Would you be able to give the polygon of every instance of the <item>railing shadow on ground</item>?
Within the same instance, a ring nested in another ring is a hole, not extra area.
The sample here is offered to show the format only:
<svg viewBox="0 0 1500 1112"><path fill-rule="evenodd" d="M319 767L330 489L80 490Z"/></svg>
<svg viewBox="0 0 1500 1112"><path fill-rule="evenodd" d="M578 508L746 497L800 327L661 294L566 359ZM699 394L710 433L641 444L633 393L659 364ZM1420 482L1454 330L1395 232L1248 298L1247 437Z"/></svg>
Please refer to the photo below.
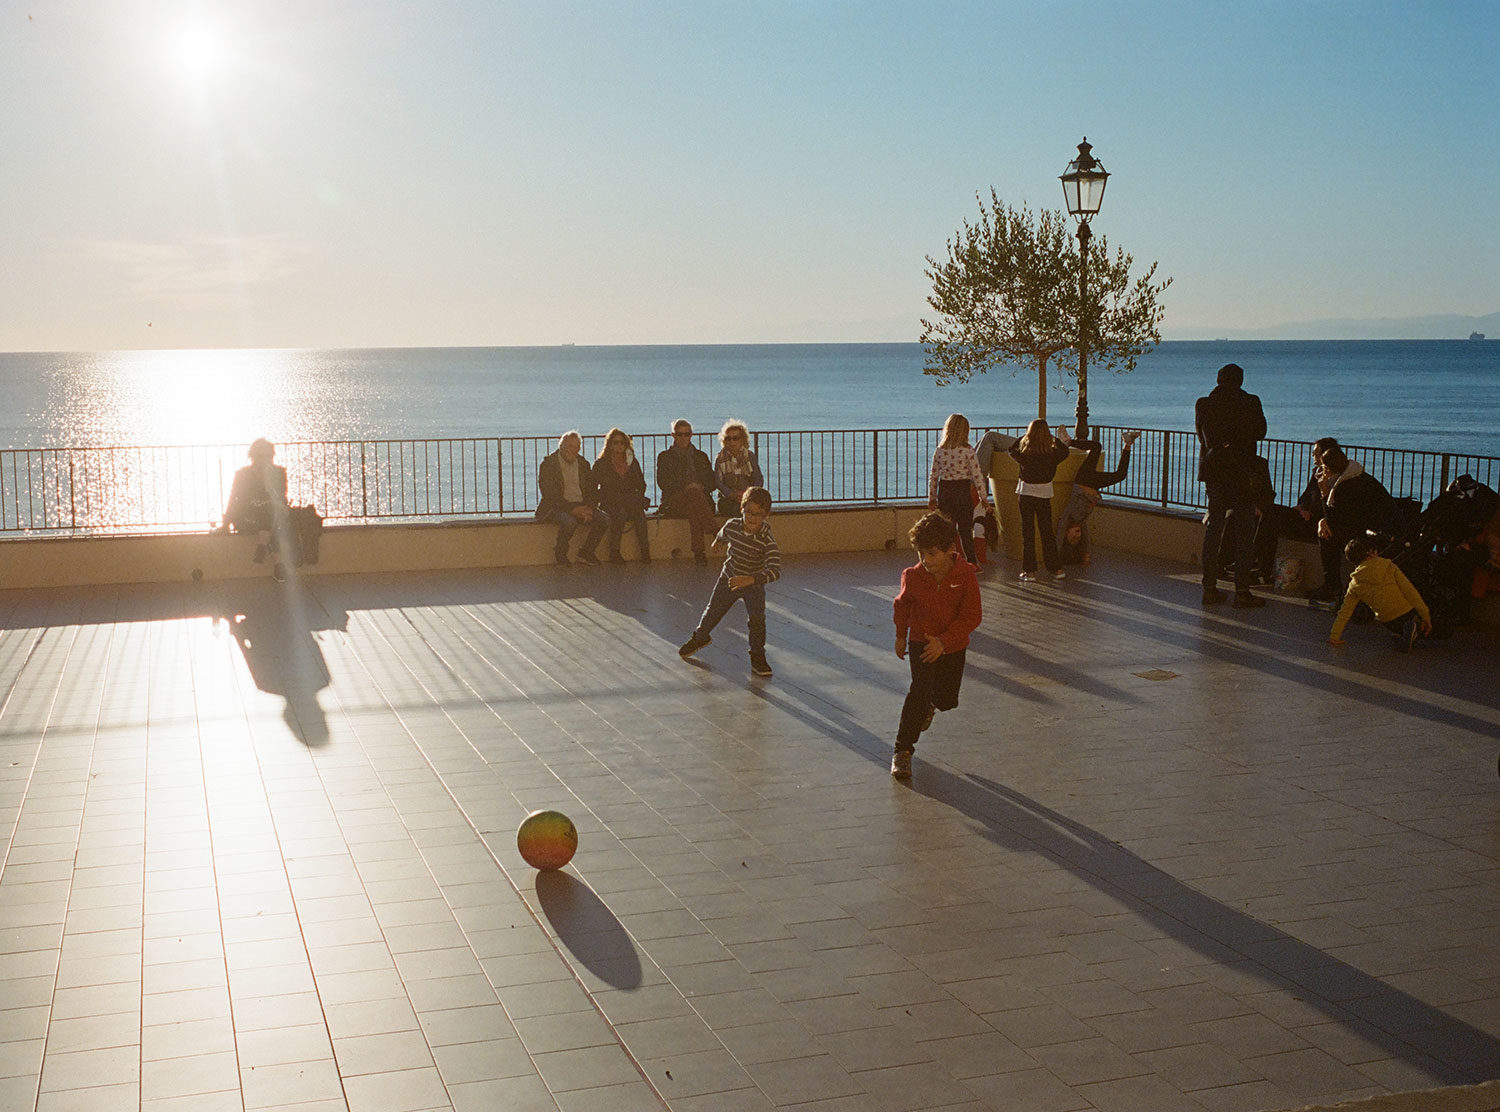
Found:
<svg viewBox="0 0 1500 1112"><path fill-rule="evenodd" d="M1421 642L1411 657L1390 653L1377 656L1372 674L1352 669L1347 650L1336 650L1325 643L1331 618L1294 600L1273 600L1272 605L1294 607L1294 618L1307 618L1297 634L1287 634L1278 626L1236 621L1232 626L1216 627L1219 621L1234 621L1217 611L1201 612L1198 603L1199 586L1166 570L1150 580L1159 587L1151 594L1107 580L1086 580L1090 589L1129 599L1130 610L1121 605L1100 607L1101 599L1059 590L1039 599L1039 604L1056 612L1059 627L1095 622L1180 652L1204 656L1221 663L1356 701L1377 700L1381 707L1403 715L1484 735L1496 733L1500 723L1431 702L1424 694L1473 705L1476 679L1468 670L1480 665L1465 644L1466 635L1487 642L1484 653L1493 647L1493 636L1488 630L1458 631L1446 642ZM1384 647L1385 631L1373 625L1368 634ZM1184 611L1195 614L1193 628L1184 624ZM1398 684L1415 692L1409 695L1395 689ZM1181 590L1181 598L1167 593Z"/></svg>
<svg viewBox="0 0 1500 1112"><path fill-rule="evenodd" d="M1040 855L1084 882L1169 938L1202 955L1207 962L1223 964L1229 951L1238 970L1272 989L1294 994L1299 1001L1421 1073L1434 1085L1454 1085L1500 1079L1500 1039L1453 1016L1277 928L1196 889L1088 827L981 774L960 774L925 761L916 776L897 790L910 790L955 811L979 826L982 836L1010 852ZM889 760L890 744L835 707L826 714L772 688L759 688L756 695L882 769Z"/></svg>

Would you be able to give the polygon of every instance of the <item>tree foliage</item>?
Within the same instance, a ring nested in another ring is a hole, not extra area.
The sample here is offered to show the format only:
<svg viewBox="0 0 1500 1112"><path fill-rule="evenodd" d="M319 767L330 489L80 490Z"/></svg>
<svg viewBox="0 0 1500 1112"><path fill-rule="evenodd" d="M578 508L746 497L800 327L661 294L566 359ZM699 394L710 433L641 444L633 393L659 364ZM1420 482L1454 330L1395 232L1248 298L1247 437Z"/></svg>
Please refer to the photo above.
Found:
<svg viewBox="0 0 1500 1112"><path fill-rule="evenodd" d="M1079 277L1080 259L1064 213L1008 207L992 190L988 207L979 197L980 216L948 241L946 262L926 258L933 291L927 301L938 317L921 321L928 358L924 371L945 384L964 381L993 367L1034 368L1038 377L1038 416L1046 417L1046 376L1049 360L1076 379L1081 308L1088 328L1087 350L1089 367L1122 374L1134 369L1140 356L1160 342L1159 326L1165 311L1156 300L1172 279L1155 283L1156 263L1132 279L1133 258L1120 249L1111 259L1107 240L1099 235L1089 241L1087 289L1080 297Z"/></svg>

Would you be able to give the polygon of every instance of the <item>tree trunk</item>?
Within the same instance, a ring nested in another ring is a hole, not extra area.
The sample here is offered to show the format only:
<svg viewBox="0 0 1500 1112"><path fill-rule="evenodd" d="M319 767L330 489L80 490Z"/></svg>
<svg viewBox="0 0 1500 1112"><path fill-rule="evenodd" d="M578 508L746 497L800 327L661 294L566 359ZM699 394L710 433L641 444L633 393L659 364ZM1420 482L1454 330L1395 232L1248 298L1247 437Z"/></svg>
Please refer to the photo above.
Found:
<svg viewBox="0 0 1500 1112"><path fill-rule="evenodd" d="M1046 355L1038 356L1038 409L1037 416L1043 419L1047 418Z"/></svg>

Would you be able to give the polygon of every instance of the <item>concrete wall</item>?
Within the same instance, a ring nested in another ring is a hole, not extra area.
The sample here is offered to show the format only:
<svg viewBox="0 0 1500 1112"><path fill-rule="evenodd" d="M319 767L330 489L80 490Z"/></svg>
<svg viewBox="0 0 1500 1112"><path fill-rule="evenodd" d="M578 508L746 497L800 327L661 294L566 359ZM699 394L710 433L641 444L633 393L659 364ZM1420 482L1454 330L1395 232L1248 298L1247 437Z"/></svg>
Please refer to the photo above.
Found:
<svg viewBox="0 0 1500 1112"><path fill-rule="evenodd" d="M24 538L0 541L0 589L182 581L200 575L213 581L269 575L270 564L253 565L254 537L204 533L63 538ZM467 569L551 564L555 528L534 522L493 520L435 524L391 524L332 526L323 530L319 563L302 568L302 575ZM789 554L863 551L907 544L906 531L926 508L913 506L775 511L771 523L781 549ZM689 556L690 546L686 521L648 518L652 549L657 559ZM637 557L633 532L627 531L621 548L628 559Z"/></svg>

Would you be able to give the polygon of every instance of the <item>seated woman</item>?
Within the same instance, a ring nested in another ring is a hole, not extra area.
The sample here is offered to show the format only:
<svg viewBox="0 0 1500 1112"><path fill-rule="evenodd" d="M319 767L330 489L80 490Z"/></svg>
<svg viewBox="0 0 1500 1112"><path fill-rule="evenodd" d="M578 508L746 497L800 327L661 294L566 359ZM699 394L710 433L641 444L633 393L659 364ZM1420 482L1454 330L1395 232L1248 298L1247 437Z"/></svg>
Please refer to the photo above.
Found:
<svg viewBox="0 0 1500 1112"><path fill-rule="evenodd" d="M263 563L268 555L281 553L281 540L286 534L288 515L287 493L288 483L285 468L274 463L275 445L261 437L250 445L248 451L249 465L236 470L223 518L224 524L238 533L256 533L258 542L253 559L256 564ZM273 575L279 582L286 579L284 564L278 558L273 565Z"/></svg>
<svg viewBox="0 0 1500 1112"><path fill-rule="evenodd" d="M599 506L609 518L608 537L611 563L625 563L620 543L625 524L633 525L642 563L651 560L645 510L648 503L645 479L639 462L634 455L632 438L620 428L611 428L606 436L605 443L593 467L593 479L597 486Z"/></svg>
<svg viewBox="0 0 1500 1112"><path fill-rule="evenodd" d="M750 435L747 426L741 421L732 419L725 422L719 434L721 448L714 465L714 472L717 495L717 511L720 516L737 516L740 510L742 495L747 488L764 486L764 479L754 452L750 450Z"/></svg>
<svg viewBox="0 0 1500 1112"><path fill-rule="evenodd" d="M1122 447L1117 467L1114 471L1100 472L1097 467L1103 446L1098 440L1076 439L1067 442L1070 447L1085 450L1088 454L1076 475L1069 501L1059 516L1056 532L1056 543L1061 563L1088 565L1091 561L1090 545L1087 521L1101 500L1100 491L1121 482L1127 475L1132 448L1141 435L1140 430L1128 430L1122 436Z"/></svg>

